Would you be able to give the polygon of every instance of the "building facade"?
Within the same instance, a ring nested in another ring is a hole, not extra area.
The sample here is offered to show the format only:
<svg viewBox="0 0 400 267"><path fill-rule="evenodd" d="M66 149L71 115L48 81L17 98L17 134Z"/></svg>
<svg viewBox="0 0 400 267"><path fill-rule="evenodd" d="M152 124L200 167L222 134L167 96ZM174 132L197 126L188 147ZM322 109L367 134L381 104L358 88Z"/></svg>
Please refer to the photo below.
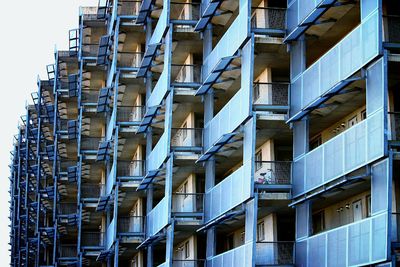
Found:
<svg viewBox="0 0 400 267"><path fill-rule="evenodd" d="M397 226L400 221L399 186L400 94L398 90L400 53L400 4L390 0L257 0L194 1L142 0L100 0L98 7L81 7L78 29L69 31L69 51L54 51L55 63L46 66L48 77L38 80L38 88L21 119L13 147L10 182L10 238L11 266L227 266L396 266L400 237Z"/></svg>

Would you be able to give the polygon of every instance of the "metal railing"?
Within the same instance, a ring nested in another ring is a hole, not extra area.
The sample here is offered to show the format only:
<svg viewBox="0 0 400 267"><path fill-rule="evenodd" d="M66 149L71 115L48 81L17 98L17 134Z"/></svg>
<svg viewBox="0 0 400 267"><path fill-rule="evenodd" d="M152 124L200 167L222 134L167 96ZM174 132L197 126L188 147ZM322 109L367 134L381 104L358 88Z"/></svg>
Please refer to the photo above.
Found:
<svg viewBox="0 0 400 267"><path fill-rule="evenodd" d="M60 245L59 248L59 257L62 258L66 258L77 257L77 246L72 244L68 245Z"/></svg>
<svg viewBox="0 0 400 267"><path fill-rule="evenodd" d="M172 128L171 137L172 135L171 142L171 146L176 147L201 147L202 145L203 133L203 129L199 128Z"/></svg>
<svg viewBox="0 0 400 267"><path fill-rule="evenodd" d="M288 106L289 92L289 83L277 83L279 82L267 83L258 82L253 84L253 103L256 105L284 106Z"/></svg>
<svg viewBox="0 0 400 267"><path fill-rule="evenodd" d="M98 49L99 45L97 42L96 44L92 43L83 43L81 48L82 52L81 52L83 57L97 57Z"/></svg>
<svg viewBox="0 0 400 267"><path fill-rule="evenodd" d="M260 241L256 243L256 266L259 265L263 266L268 265L294 265L295 242L290 241L286 242L287 241L279 242L272 242Z"/></svg>
<svg viewBox="0 0 400 267"><path fill-rule="evenodd" d="M283 185L287 185L291 184L291 168L292 162L284 161L255 161L255 171L254 176L255 182L260 184Z"/></svg>
<svg viewBox="0 0 400 267"><path fill-rule="evenodd" d="M190 21L197 21L200 17L200 3L195 3L175 2L171 2L170 5L170 12L171 20Z"/></svg>
<svg viewBox="0 0 400 267"><path fill-rule="evenodd" d="M82 103L88 103L95 104L97 105L99 93L99 90L82 90L81 99Z"/></svg>
<svg viewBox="0 0 400 267"><path fill-rule="evenodd" d="M104 140L104 138L102 137L89 137L84 136L81 140L81 150L96 150L97 152L100 142Z"/></svg>
<svg viewBox="0 0 400 267"><path fill-rule="evenodd" d="M206 265L206 261L201 259L185 260L175 260L175 258L172 262L172 266L175 267L205 267Z"/></svg>
<svg viewBox="0 0 400 267"><path fill-rule="evenodd" d="M400 141L400 112L388 112L388 117L390 129L391 137L390 139L393 141Z"/></svg>
<svg viewBox="0 0 400 267"><path fill-rule="evenodd" d="M119 233L141 234L145 232L145 216L120 216L122 217L118 217L117 224L117 228Z"/></svg>
<svg viewBox="0 0 400 267"><path fill-rule="evenodd" d="M385 32L385 40L386 42L395 43L399 43L400 41L400 16L398 15L384 15L383 17L383 21Z"/></svg>
<svg viewBox="0 0 400 267"><path fill-rule="evenodd" d="M172 78L173 83L177 84L194 83L201 83L201 65L185 64L172 64L171 66Z"/></svg>
<svg viewBox="0 0 400 267"><path fill-rule="evenodd" d="M75 214L77 213L78 206L77 203L58 203L57 206L58 214L62 215L66 215Z"/></svg>
<svg viewBox="0 0 400 267"><path fill-rule="evenodd" d="M172 211L175 213L194 213L203 212L204 210L204 193L173 193L172 196Z"/></svg>
<svg viewBox="0 0 400 267"><path fill-rule="evenodd" d="M143 52L118 52L118 67L123 68L139 68L144 54Z"/></svg>
<svg viewBox="0 0 400 267"><path fill-rule="evenodd" d="M253 7L252 9L252 13L251 24L252 28L263 29L276 29L281 30L285 29L286 13L286 8L261 7Z"/></svg>
<svg viewBox="0 0 400 267"><path fill-rule="evenodd" d="M85 247L103 247L105 243L105 233L103 232L83 232L81 235L81 245Z"/></svg>
<svg viewBox="0 0 400 267"><path fill-rule="evenodd" d="M142 120L145 110L145 106L120 106L118 107L117 116L117 121L120 122L139 122Z"/></svg>
<svg viewBox="0 0 400 267"><path fill-rule="evenodd" d="M120 16L137 16L139 12L140 8L141 1L133 1L125 0L121 1L122 0L118 1L118 9L117 14Z"/></svg>
<svg viewBox="0 0 400 267"><path fill-rule="evenodd" d="M131 161L118 161L117 166L118 166L117 171L117 176L119 177L123 176L124 177L140 177L144 176L145 172L145 160L133 160Z"/></svg>
<svg viewBox="0 0 400 267"><path fill-rule="evenodd" d="M98 199L105 188L105 185L103 184L82 184L81 187L81 197L84 198L89 198Z"/></svg>

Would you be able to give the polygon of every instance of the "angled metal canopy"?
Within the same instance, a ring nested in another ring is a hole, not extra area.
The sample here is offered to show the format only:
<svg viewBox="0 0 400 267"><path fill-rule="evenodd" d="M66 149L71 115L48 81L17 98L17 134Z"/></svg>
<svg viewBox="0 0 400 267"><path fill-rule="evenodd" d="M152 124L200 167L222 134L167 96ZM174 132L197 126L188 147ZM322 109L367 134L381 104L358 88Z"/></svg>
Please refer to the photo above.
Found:
<svg viewBox="0 0 400 267"><path fill-rule="evenodd" d="M136 191L146 190L150 184L154 181L154 179L162 174L163 168L160 168L160 169L149 171L142 180L139 185Z"/></svg>
<svg viewBox="0 0 400 267"><path fill-rule="evenodd" d="M228 68L230 64L234 59L238 57L238 53L235 54L235 55L227 57L221 58L216 65L211 71L210 73L205 79L203 83L198 89L195 94L197 96L206 94L211 88L214 83L216 83L221 74Z"/></svg>
<svg viewBox="0 0 400 267"><path fill-rule="evenodd" d="M157 115L158 111L162 106L158 105L159 106L152 106L147 108L145 115L144 115L142 120L140 123L136 133L142 133L146 132L147 128L151 125L153 120Z"/></svg>
<svg viewBox="0 0 400 267"><path fill-rule="evenodd" d="M238 134L237 132L232 132L234 133L230 133L222 135L204 154L202 154L196 162L197 163L203 162L208 160L220 150L224 147L223 146L229 143L233 140L234 136Z"/></svg>
<svg viewBox="0 0 400 267"><path fill-rule="evenodd" d="M137 73L137 77L144 77L150 68L152 64L153 59L156 54L158 49L162 44L163 43L156 43L154 44L149 44L143 56L143 58L138 71Z"/></svg>
<svg viewBox="0 0 400 267"><path fill-rule="evenodd" d="M136 20L136 23L139 24L143 24L145 21L147 17L151 12L152 10L152 5L154 4L155 0L143 0L139 10L138 16Z"/></svg>
<svg viewBox="0 0 400 267"><path fill-rule="evenodd" d="M223 0L213 0L209 2L196 25L194 30L197 31L202 31L206 28L207 24L211 21L212 17L214 16L221 4L222 4Z"/></svg>

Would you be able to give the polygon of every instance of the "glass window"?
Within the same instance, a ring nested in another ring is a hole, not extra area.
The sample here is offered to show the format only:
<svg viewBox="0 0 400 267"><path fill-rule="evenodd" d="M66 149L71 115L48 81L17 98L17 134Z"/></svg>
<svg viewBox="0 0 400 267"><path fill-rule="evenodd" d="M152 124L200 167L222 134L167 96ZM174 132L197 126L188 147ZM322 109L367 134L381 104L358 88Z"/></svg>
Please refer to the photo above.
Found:
<svg viewBox="0 0 400 267"><path fill-rule="evenodd" d="M190 257L190 250L189 241L188 241L184 243L186 244L184 246L185 252L185 257L186 259Z"/></svg>
<svg viewBox="0 0 400 267"><path fill-rule="evenodd" d="M311 139L310 143L310 147L309 149L310 151L318 147L322 144L322 140L321 135L319 135Z"/></svg>
<svg viewBox="0 0 400 267"><path fill-rule="evenodd" d="M321 211L316 213L312 215L313 230L313 234L315 234L323 231L324 229L325 231L325 216L324 211Z"/></svg>
<svg viewBox="0 0 400 267"><path fill-rule="evenodd" d="M371 195L367 195L369 196L366 196L366 205L367 207L366 206L367 213L367 217L370 217L371 215Z"/></svg>
<svg viewBox="0 0 400 267"><path fill-rule="evenodd" d="M255 167L257 172L260 168L261 170L262 164L262 152L260 149L256 154L255 157L256 165Z"/></svg>

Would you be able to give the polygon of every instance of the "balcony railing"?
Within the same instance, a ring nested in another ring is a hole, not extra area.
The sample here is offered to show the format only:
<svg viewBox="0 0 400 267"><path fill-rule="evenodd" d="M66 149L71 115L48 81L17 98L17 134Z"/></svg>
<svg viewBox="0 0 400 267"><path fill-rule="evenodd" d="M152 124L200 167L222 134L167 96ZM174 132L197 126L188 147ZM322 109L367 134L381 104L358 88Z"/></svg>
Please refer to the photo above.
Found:
<svg viewBox="0 0 400 267"><path fill-rule="evenodd" d="M103 247L104 245L105 237L105 233L103 232L83 232L81 235L81 245L84 247Z"/></svg>
<svg viewBox="0 0 400 267"><path fill-rule="evenodd" d="M86 104L88 103L97 105L99 95L99 91L97 90L82 90L82 92L81 99L82 103Z"/></svg>
<svg viewBox="0 0 400 267"><path fill-rule="evenodd" d="M145 160L134 160L132 161L118 161L117 166L118 164L117 172L117 176L120 177L140 177L144 176L145 172Z"/></svg>
<svg viewBox="0 0 400 267"><path fill-rule="evenodd" d="M70 244L72 245L60 245L59 250L59 254L60 258L68 258L77 257L77 247L78 246Z"/></svg>
<svg viewBox="0 0 400 267"><path fill-rule="evenodd" d="M118 62L117 64L118 68L139 68L143 57L144 52L118 52Z"/></svg>
<svg viewBox="0 0 400 267"><path fill-rule="evenodd" d="M198 213L203 212L204 208L204 203L203 201L204 197L204 193L173 193L172 198L172 212L177 213Z"/></svg>
<svg viewBox="0 0 400 267"><path fill-rule="evenodd" d="M400 16L398 15L385 15L383 16L384 22L384 27L386 28L385 32L385 36L386 42L395 43L400 43Z"/></svg>
<svg viewBox="0 0 400 267"><path fill-rule="evenodd" d="M103 141L104 138L100 137L86 137L86 136L81 139L81 150L97 151L99 147L100 142Z"/></svg>
<svg viewBox="0 0 400 267"><path fill-rule="evenodd" d="M175 267L205 267L206 265L206 261L204 260L173 260L172 262L172 266Z"/></svg>
<svg viewBox="0 0 400 267"><path fill-rule="evenodd" d="M177 85L191 84L195 83L196 84L200 84L201 82L201 65L186 64L180 65L176 64L172 64L171 68L172 76L173 83Z"/></svg>
<svg viewBox="0 0 400 267"><path fill-rule="evenodd" d="M172 128L171 139L171 146L174 147L201 147L202 145L203 134L203 130L200 128Z"/></svg>
<svg viewBox="0 0 400 267"><path fill-rule="evenodd" d="M85 57L97 57L98 49L99 46L98 43L94 44L89 43L86 43L82 44L82 56Z"/></svg>
<svg viewBox="0 0 400 267"><path fill-rule="evenodd" d="M251 20L251 26L254 30L254 28L259 29L276 29L281 30L285 29L286 13L286 8L261 7L255 7L257 8L252 8L252 12L253 12Z"/></svg>
<svg viewBox="0 0 400 267"><path fill-rule="evenodd" d="M400 141L400 112L388 112L389 116L389 123L391 131L391 140L394 141Z"/></svg>
<svg viewBox="0 0 400 267"><path fill-rule="evenodd" d="M141 1L123 0L124 1L120 1L122 0L118 1L118 10L117 12L119 16L137 16L140 8Z"/></svg>
<svg viewBox="0 0 400 267"><path fill-rule="evenodd" d="M122 217L118 217L117 223L118 233L131 234L142 234L144 233L145 221L146 216L120 216Z"/></svg>
<svg viewBox="0 0 400 267"><path fill-rule="evenodd" d="M264 266L268 265L293 265L294 261L295 243L293 242L274 242L260 241L256 243L256 260L255 258L256 265Z"/></svg>
<svg viewBox="0 0 400 267"><path fill-rule="evenodd" d="M392 212L391 223L391 241L394 242L399 243L400 241L400 212L394 212L393 214Z"/></svg>
<svg viewBox="0 0 400 267"><path fill-rule="evenodd" d="M279 161L255 161L255 171L254 178L256 183L270 185L287 185L291 184L291 162Z"/></svg>
<svg viewBox="0 0 400 267"><path fill-rule="evenodd" d="M145 106L120 106L118 107L117 116L117 121L120 122L139 122L142 120L145 110Z"/></svg>
<svg viewBox="0 0 400 267"><path fill-rule="evenodd" d="M200 3L195 3L175 2L171 2L170 5L170 12L171 20L186 21L195 21L199 20L200 16Z"/></svg>
<svg viewBox="0 0 400 267"><path fill-rule="evenodd" d="M253 88L253 102L255 105L278 106L288 106L289 92L289 83L265 83L257 82L259 83L254 83Z"/></svg>
<svg viewBox="0 0 400 267"><path fill-rule="evenodd" d="M77 213L77 209L78 207L76 203L59 203L57 204L58 214L62 215L66 215L73 214Z"/></svg>
<svg viewBox="0 0 400 267"><path fill-rule="evenodd" d="M103 187L106 185L102 184L82 184L81 187L81 197L85 199L85 198L88 199L88 198L93 199L98 199L105 188Z"/></svg>

